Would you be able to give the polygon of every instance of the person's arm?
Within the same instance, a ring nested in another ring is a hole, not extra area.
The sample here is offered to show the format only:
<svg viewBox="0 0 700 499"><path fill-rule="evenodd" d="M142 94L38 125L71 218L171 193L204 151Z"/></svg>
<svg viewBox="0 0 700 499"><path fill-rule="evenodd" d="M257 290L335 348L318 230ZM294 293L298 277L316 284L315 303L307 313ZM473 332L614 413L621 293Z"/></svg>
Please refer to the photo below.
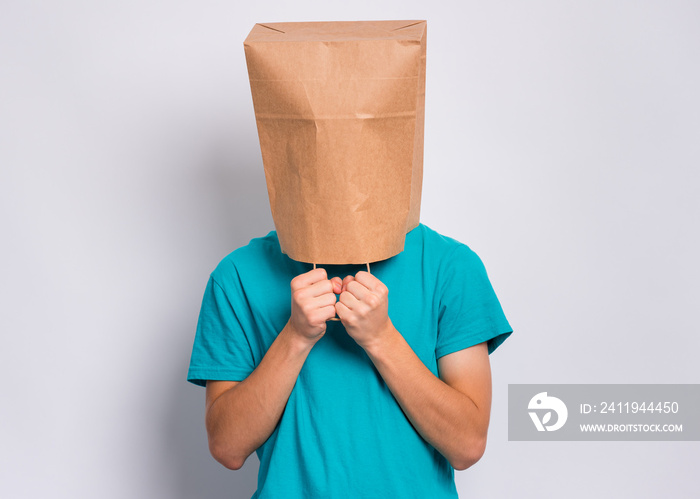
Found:
<svg viewBox="0 0 700 499"><path fill-rule="evenodd" d="M482 456L485 450L491 403L491 383L488 350L484 343L447 355L438 360L439 378L433 375L417 356L399 333L395 330L367 351L370 357L415 429L445 457L456 470L464 470L476 463Z"/></svg>
<svg viewBox="0 0 700 499"><path fill-rule="evenodd" d="M463 470L477 462L484 453L490 415L491 395L491 378L487 347L484 343L441 357L438 361L439 378L432 374L394 327L388 316L388 288L376 278L367 272L360 272L354 277L343 280L343 289L336 309L348 332L367 353L409 420L422 437L437 449L455 469Z"/></svg>
<svg viewBox="0 0 700 499"><path fill-rule="evenodd" d="M291 281L292 299L291 318L273 342L259 364L247 378L240 382L226 381L208 381L206 387L206 425L211 455L228 469L240 469L248 456L264 443L274 430L281 416L299 373L312 347L325 333L327 320L335 315L335 292L340 292L340 279L328 280L325 270L319 268L296 277Z"/></svg>

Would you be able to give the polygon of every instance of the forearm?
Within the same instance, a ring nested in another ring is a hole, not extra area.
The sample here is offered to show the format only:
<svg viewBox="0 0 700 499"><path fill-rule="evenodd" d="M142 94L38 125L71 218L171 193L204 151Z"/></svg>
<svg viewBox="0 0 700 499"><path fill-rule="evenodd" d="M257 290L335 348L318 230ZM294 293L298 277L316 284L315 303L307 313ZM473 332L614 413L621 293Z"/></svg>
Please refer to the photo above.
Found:
<svg viewBox="0 0 700 499"><path fill-rule="evenodd" d="M313 345L310 341L302 339L292 331L291 326L287 324L270 346L260 363L248 377L216 398L207 411L206 422L210 448L215 458L230 468L240 468L248 456L264 443L274 430L282 414L300 371Z"/></svg>
<svg viewBox="0 0 700 499"><path fill-rule="evenodd" d="M407 417L421 436L438 450L457 469L466 469L480 459L485 447L490 407L478 407L470 397L447 384L437 377L424 365L398 331L392 326L382 339L366 349L368 354Z"/></svg>

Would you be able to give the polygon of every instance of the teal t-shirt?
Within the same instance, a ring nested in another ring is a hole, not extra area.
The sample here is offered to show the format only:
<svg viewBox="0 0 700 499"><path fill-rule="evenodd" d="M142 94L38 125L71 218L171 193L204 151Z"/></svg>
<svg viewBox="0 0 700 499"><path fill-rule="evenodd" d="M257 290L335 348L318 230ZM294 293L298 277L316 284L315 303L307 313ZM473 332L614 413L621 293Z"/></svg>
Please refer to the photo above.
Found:
<svg viewBox="0 0 700 499"><path fill-rule="evenodd" d="M260 464L257 489L253 499L365 498L456 498L454 470L446 459L415 431L364 350L347 334L341 322L328 322L326 334L314 345L300 373L275 431L257 451ZM508 337L511 331L479 257L465 245L441 235L421 224L406 235L404 252L389 259L371 264L371 272L389 288L389 317L424 364L437 376L437 358L486 341L490 353ZM281 252L275 231L227 255L210 276L203 300L187 380L204 387L206 380L243 381L256 367L291 315L291 279L312 269L311 265L292 260ZM351 275L366 268L362 265L325 266L329 277Z"/></svg>

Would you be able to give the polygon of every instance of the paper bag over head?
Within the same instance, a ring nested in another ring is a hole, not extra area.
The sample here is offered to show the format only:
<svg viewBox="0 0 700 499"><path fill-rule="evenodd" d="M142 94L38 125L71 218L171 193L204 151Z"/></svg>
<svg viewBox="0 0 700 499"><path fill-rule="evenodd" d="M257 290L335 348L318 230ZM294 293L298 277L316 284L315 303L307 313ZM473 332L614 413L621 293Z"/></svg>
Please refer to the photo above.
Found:
<svg viewBox="0 0 700 499"><path fill-rule="evenodd" d="M426 21L377 21L373 22L325 22L256 24L244 42L245 52L272 214L282 251L296 261L324 264L356 264L384 260L402 252L406 233L418 226L422 183L426 53Z"/></svg>

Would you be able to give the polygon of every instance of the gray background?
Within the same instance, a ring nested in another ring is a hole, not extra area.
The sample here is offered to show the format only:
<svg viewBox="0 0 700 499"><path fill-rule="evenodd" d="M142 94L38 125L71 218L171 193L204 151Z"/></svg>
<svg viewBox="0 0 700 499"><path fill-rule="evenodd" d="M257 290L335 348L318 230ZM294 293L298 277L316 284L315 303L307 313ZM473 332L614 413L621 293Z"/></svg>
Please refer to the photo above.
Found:
<svg viewBox="0 0 700 499"><path fill-rule="evenodd" d="M0 273L0 325L4 346L0 354L0 497L49 497L248 498L255 488L257 462L253 456L240 472L228 472L208 456L203 425L203 390L184 382L200 300L208 274L225 254L272 228L241 42L255 22L376 19L428 19L428 63L423 223L469 244L482 258L516 333L493 355L494 403L488 450L480 463L456 477L461 497L607 497L688 497L697 492L698 442L507 442L507 383L700 383L696 313L700 297L698 167L700 163L700 4L693 1L358 1L344 4L305 1L244 2L126 1L3 1L0 5Z"/></svg>

